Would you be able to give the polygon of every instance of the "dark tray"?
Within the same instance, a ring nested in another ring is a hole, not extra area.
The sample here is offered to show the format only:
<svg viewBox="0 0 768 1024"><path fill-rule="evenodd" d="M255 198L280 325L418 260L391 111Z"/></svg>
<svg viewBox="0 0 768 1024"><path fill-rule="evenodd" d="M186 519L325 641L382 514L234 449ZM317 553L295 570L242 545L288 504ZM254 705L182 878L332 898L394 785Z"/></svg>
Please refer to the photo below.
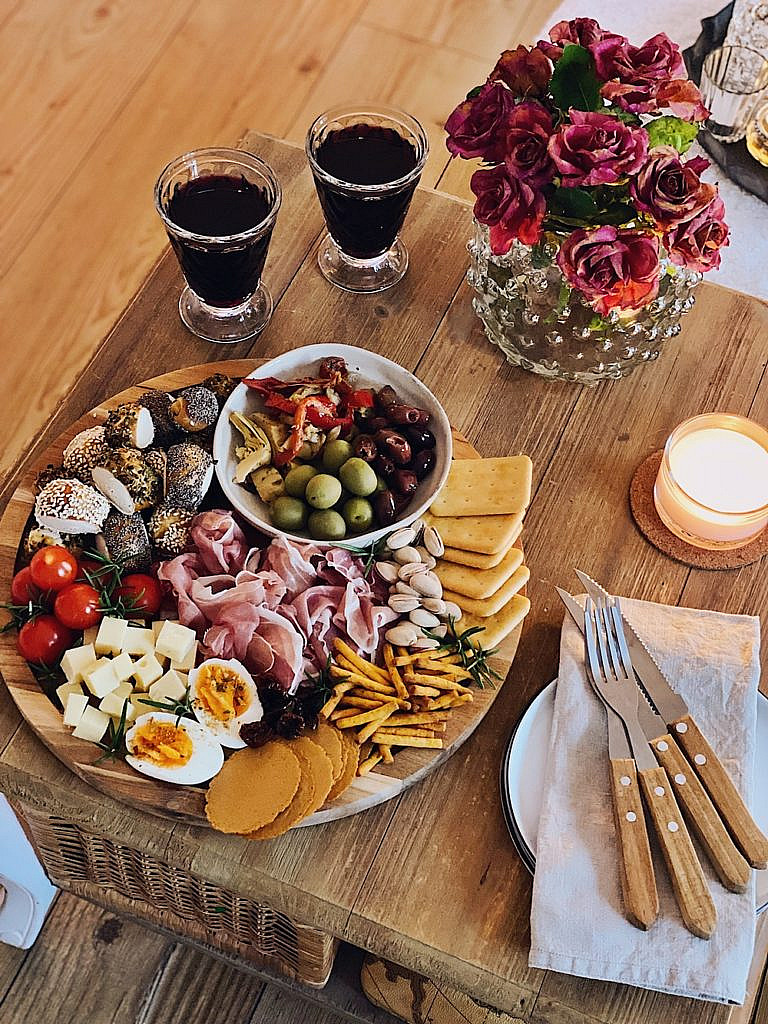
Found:
<svg viewBox="0 0 768 1024"><path fill-rule="evenodd" d="M724 144L713 138L706 130L702 130L698 138L699 143L722 169L728 177L747 191L768 203L768 168L764 168L750 155L744 139L736 143ZM724 43L734 7L732 2L718 13L701 21L702 32L694 44L683 53L690 78L698 85L700 81L702 66L707 54Z"/></svg>

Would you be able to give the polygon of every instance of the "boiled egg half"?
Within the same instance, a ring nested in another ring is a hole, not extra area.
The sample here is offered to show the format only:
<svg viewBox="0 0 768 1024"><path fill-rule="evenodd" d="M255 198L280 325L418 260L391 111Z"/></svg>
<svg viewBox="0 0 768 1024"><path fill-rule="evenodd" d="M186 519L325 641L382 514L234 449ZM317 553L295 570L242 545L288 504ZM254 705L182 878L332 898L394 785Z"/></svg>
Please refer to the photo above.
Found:
<svg viewBox="0 0 768 1024"><path fill-rule="evenodd" d="M240 728L243 724L261 721L263 710L253 678L241 663L234 659L227 660L211 658L205 661L189 673L189 684L193 710L198 720L215 738L223 746L229 748L241 748L246 745L240 736Z"/></svg>
<svg viewBox="0 0 768 1024"><path fill-rule="evenodd" d="M138 718L126 735L127 761L134 769L152 778L182 785L196 785L209 780L219 772L224 762L223 750L216 738L195 720L178 716L170 712L154 711Z"/></svg>

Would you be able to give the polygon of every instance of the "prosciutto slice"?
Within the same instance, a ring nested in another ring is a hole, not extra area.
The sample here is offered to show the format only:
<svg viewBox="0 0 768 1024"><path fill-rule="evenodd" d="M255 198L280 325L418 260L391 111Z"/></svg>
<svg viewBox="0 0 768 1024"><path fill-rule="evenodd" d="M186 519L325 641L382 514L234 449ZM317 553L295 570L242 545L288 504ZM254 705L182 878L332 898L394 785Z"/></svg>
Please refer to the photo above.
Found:
<svg viewBox="0 0 768 1024"><path fill-rule="evenodd" d="M243 567L249 546L242 530L230 512L223 510L210 510L197 515L190 526L190 535L204 568L210 573L229 572L233 574Z"/></svg>
<svg viewBox="0 0 768 1024"><path fill-rule="evenodd" d="M322 556L323 550L313 545L294 545L282 537L275 537L262 556L260 570L272 570L285 582L287 600L291 601L315 582L318 574L310 559L314 557Z"/></svg>

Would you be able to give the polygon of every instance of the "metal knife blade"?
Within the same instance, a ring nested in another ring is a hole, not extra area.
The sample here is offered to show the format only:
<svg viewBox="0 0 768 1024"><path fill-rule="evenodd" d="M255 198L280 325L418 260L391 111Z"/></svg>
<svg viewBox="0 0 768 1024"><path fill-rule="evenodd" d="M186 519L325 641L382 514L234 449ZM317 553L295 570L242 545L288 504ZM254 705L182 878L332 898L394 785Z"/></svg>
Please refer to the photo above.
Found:
<svg viewBox="0 0 768 1024"><path fill-rule="evenodd" d="M625 634L634 670L657 710L666 723L673 722L689 713L688 705L672 688L668 681L657 665L646 646L622 611L622 617L625 627ZM584 572L575 571L588 593L601 595L611 601L616 599Z"/></svg>

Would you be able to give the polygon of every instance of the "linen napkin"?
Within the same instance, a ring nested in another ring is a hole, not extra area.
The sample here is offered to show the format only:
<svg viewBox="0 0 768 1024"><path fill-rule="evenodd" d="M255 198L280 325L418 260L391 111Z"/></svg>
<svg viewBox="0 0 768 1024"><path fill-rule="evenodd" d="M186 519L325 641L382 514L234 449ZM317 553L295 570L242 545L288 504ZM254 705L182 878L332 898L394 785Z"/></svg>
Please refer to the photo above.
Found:
<svg viewBox="0 0 768 1024"><path fill-rule="evenodd" d="M660 852L653 849L660 905L659 919L647 933L632 927L623 915L608 765L606 715L585 677L582 634L566 613L561 636L560 666L548 759L544 800L538 834L531 920L530 966L724 1003L743 1003L754 943L755 915L754 875L746 894L731 894L722 887L702 853L700 859L716 905L718 922L711 940L701 940L684 929ZM681 694L750 806L759 672L759 619L622 599L622 608L674 688Z"/></svg>

